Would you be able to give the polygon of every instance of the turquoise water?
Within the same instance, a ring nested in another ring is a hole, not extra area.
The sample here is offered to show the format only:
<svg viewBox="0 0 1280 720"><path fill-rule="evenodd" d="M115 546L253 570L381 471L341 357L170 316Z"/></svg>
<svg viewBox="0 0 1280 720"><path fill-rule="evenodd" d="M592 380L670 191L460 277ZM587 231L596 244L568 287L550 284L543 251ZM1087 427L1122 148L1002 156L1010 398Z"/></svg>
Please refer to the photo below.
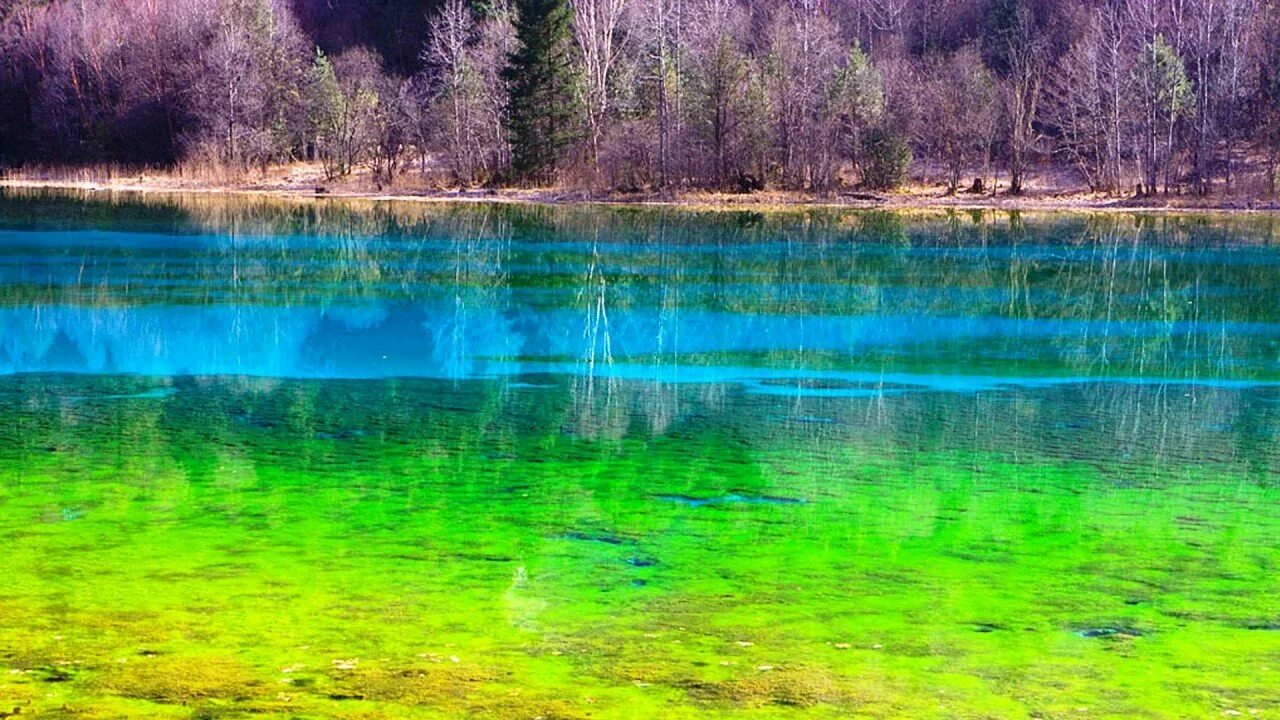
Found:
<svg viewBox="0 0 1280 720"><path fill-rule="evenodd" d="M61 717L570 717L1164 718L1280 715L1280 257L1272 218L803 211L768 213L273 201L195 197L150 200L10 193L0 197L0 590L0 711Z"/></svg>

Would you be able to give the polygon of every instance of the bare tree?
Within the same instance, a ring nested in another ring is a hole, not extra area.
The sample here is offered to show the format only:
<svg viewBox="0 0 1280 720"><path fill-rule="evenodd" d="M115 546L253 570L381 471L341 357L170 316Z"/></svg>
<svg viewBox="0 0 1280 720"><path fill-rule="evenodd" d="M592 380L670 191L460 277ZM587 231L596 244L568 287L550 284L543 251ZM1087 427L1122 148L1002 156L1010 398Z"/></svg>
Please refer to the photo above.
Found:
<svg viewBox="0 0 1280 720"><path fill-rule="evenodd" d="M480 19L466 0L448 0L432 21L428 42L423 54L425 74L418 86L417 102L427 106L427 111L416 123L420 151L435 144L448 158L455 181L472 184L494 178L509 163L509 151L502 126L505 93L500 74L513 45L510 9L505 2L492 3L486 17ZM432 133L443 129L443 142L432 142Z"/></svg>
<svg viewBox="0 0 1280 720"><path fill-rule="evenodd" d="M1259 21L1255 0L1224 0L1223 17L1223 57L1220 78L1222 89L1222 121L1224 130L1225 150L1223 173L1227 189L1231 189L1235 156L1240 135L1239 121L1241 108L1246 107L1250 97L1258 91L1253 85L1251 69L1251 51L1256 38Z"/></svg>
<svg viewBox="0 0 1280 720"><path fill-rule="evenodd" d="M794 0L775 11L770 30L767 80L771 105L769 109L774 122L774 163L780 170L781 180L790 187L824 189L831 185L834 175L834 154L829 135L834 128L825 122L826 95L839 68L840 48L835 29L815 0Z"/></svg>
<svg viewBox="0 0 1280 720"><path fill-rule="evenodd" d="M1002 0L997 6L1000 15L995 20L991 41L997 64L1003 70L1005 123L1007 131L1007 148L1011 193L1018 194L1024 190L1026 167L1029 155L1038 139L1036 122L1048 56L1048 47L1036 24L1036 20L1026 0Z"/></svg>
<svg viewBox="0 0 1280 720"><path fill-rule="evenodd" d="M1272 198L1277 198L1278 172L1280 168L1280 8L1268 7L1259 12L1258 49L1258 77L1257 88L1250 98L1249 110L1255 121L1255 137L1263 144L1266 159L1265 166L1267 188Z"/></svg>
<svg viewBox="0 0 1280 720"><path fill-rule="evenodd" d="M473 66L471 46L477 34L477 21L467 0L446 0L438 15L431 20L429 40L422 57L428 66L435 69L444 130L449 139L447 150L455 178L461 183L470 183L474 180L481 156L480 141L475 125L473 97L480 81Z"/></svg>
<svg viewBox="0 0 1280 720"><path fill-rule="evenodd" d="M1270 73L1280 20L1275 0L571 0L574 15L561 14L559 65L565 76L564 142L580 142L591 176L618 188L682 185L754 188L766 183L826 193L844 177L863 177L874 163L875 184L889 186L909 177L911 158L930 158L945 167L945 185L956 190L963 170L996 155L1009 169L1011 191L1022 192L1036 163L1052 157L1075 168L1092 190L1118 192L1134 181L1145 193L1187 182L1200 193L1231 189L1256 157L1274 157ZM378 183L390 182L413 151L426 172L465 186L496 181L510 164L511 107L503 71L515 46L509 0L437 0L434 15L385 39L356 20L360 4L319 0L0 0L0 158L7 161L176 163L192 157L236 169L317 156L331 177L367 166ZM316 46L366 49L329 63ZM991 142L988 109L1000 109L997 142ZM404 59L405 38L422 48L420 57ZM987 99L986 77L1000 88L994 103ZM396 73L418 72L406 83Z"/></svg>
<svg viewBox="0 0 1280 720"><path fill-rule="evenodd" d="M1179 121L1194 110L1194 94L1181 59L1160 34L1143 47L1136 62L1134 73L1135 86L1140 104L1141 155L1146 193L1154 193L1161 179L1167 193L1170 183L1170 173L1174 152L1174 142Z"/></svg>
<svg viewBox="0 0 1280 720"><path fill-rule="evenodd" d="M1085 30L1046 77L1045 122L1054 129L1057 152L1071 162L1085 179L1091 189L1112 192L1120 191L1124 183L1125 137L1131 124L1129 99L1133 60L1126 38L1126 15L1122 0L1108 0L1089 14Z"/></svg>
<svg viewBox="0 0 1280 720"><path fill-rule="evenodd" d="M305 44L283 0L221 0L214 25L211 44L203 54L203 66L192 89L197 125L189 140L197 150L217 159L241 166L287 157L295 148L301 128L294 127L291 121L302 115L295 111L302 101Z"/></svg>
<svg viewBox="0 0 1280 720"><path fill-rule="evenodd" d="M590 145L591 156L594 162L599 156L600 143L607 117L611 109L611 83L613 71L623 47L623 39L620 28L627 6L627 0L572 0L574 34L580 53L584 79L585 109Z"/></svg>
<svg viewBox="0 0 1280 720"><path fill-rule="evenodd" d="M1220 91L1219 75L1221 71L1220 34L1224 30L1221 0L1201 0L1192 5L1186 14L1189 18L1188 38L1185 44L1191 83L1194 89L1197 113L1193 119L1191 181L1197 193L1206 194L1212 180L1214 148L1219 130L1217 108Z"/></svg>
<svg viewBox="0 0 1280 720"><path fill-rule="evenodd" d="M311 74L310 90L311 124L317 154L322 161L327 179L332 179L349 174L357 164L364 162L373 143L374 132L373 119L377 111L380 73L378 61L367 49L354 49L344 53L331 62L324 54L318 52Z"/></svg>
<svg viewBox="0 0 1280 720"><path fill-rule="evenodd" d="M373 84L377 95L369 116L369 146L367 154L367 161L375 186L380 189L393 183L412 137L409 114L406 109L411 103L411 83L407 80L379 73Z"/></svg>
<svg viewBox="0 0 1280 720"><path fill-rule="evenodd" d="M691 104L691 115L699 130L710 168L709 178L716 187L726 187L731 179L753 184L760 180L747 177L749 162L746 144L752 112L758 108L752 97L752 66L740 43L746 26L742 8L732 0L701 0L687 40L693 75L692 84L698 100Z"/></svg>
<svg viewBox="0 0 1280 720"><path fill-rule="evenodd" d="M837 71L827 91L827 118L834 127L832 142L839 157L848 162L855 174L861 174L861 152L866 134L883 120L885 112L885 91L883 77L858 45L854 44L850 49L841 68Z"/></svg>
<svg viewBox="0 0 1280 720"><path fill-rule="evenodd" d="M899 36L904 32L906 25L906 20L910 6L910 0L860 0L859 17L869 28L871 37L880 36Z"/></svg>
<svg viewBox="0 0 1280 720"><path fill-rule="evenodd" d="M637 0L631 4L631 32L642 54L640 74L653 89L658 141L656 156L658 185L667 186L672 180L673 146L680 140L680 100L683 84L679 69L680 31L685 0Z"/></svg>
<svg viewBox="0 0 1280 720"><path fill-rule="evenodd" d="M920 142L946 168L948 192L957 192L962 171L975 164L985 164L996 125L998 111L995 80L982 63L979 52L971 46L945 57L934 58L928 64L923 75L928 78L923 88L925 113Z"/></svg>

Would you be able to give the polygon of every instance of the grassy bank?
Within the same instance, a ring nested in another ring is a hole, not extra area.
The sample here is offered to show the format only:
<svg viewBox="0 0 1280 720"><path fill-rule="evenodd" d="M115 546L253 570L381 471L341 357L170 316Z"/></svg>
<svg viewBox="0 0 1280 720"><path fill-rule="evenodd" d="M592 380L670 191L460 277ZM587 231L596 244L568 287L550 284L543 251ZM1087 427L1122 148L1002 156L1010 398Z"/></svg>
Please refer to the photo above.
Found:
<svg viewBox="0 0 1280 720"><path fill-rule="evenodd" d="M329 197L383 200L542 203L550 204L601 203L667 205L704 209L748 207L755 210L801 206L900 209L931 208L967 209L1274 212L1280 209L1280 200L1248 195L1194 195L1118 196L1089 192L1047 177L1022 194L948 194L942 186L917 181L888 192L845 191L829 195L777 190L736 193L694 189L679 189L626 192L569 187L513 188L445 188L414 175L402 176L391 186L377 187L362 173L337 181L327 181L317 163L298 163L253 170L247 174L199 171L183 168L172 170L141 170L111 166L79 168L41 168L0 174L0 187L155 193L224 193L292 197Z"/></svg>

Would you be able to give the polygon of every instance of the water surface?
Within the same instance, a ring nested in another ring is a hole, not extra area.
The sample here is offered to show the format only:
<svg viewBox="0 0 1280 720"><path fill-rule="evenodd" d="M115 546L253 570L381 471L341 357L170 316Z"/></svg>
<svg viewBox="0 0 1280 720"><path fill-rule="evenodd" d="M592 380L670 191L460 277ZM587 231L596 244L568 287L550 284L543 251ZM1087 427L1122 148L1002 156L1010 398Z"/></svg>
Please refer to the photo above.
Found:
<svg viewBox="0 0 1280 720"><path fill-rule="evenodd" d="M1280 715L1280 254L1274 219L808 211L771 214L171 198L156 200L9 193L0 200L0 710L60 717L584 717L1159 718Z"/></svg>

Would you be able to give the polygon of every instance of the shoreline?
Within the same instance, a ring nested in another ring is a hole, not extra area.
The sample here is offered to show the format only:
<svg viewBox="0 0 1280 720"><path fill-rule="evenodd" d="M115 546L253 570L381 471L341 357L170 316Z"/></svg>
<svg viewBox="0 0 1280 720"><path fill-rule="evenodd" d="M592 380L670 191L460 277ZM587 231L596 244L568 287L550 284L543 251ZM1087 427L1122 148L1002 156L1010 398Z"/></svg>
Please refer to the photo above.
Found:
<svg viewBox="0 0 1280 720"><path fill-rule="evenodd" d="M61 180L0 178L0 189L49 190L156 195L218 195L297 200L352 200L377 202L460 203L567 206L582 205L670 208L698 211L793 211L809 209L911 211L1095 212L1141 214L1193 214L1260 215L1280 214L1280 201L1176 196L1142 199L1093 195L1043 194L984 196L947 195L924 191L898 191L874 195L870 193L823 198L802 193L765 191L747 194L694 191L628 194L549 189L445 190L416 189L377 191L327 187L322 193L304 186L208 183L179 184L175 181L99 180Z"/></svg>

